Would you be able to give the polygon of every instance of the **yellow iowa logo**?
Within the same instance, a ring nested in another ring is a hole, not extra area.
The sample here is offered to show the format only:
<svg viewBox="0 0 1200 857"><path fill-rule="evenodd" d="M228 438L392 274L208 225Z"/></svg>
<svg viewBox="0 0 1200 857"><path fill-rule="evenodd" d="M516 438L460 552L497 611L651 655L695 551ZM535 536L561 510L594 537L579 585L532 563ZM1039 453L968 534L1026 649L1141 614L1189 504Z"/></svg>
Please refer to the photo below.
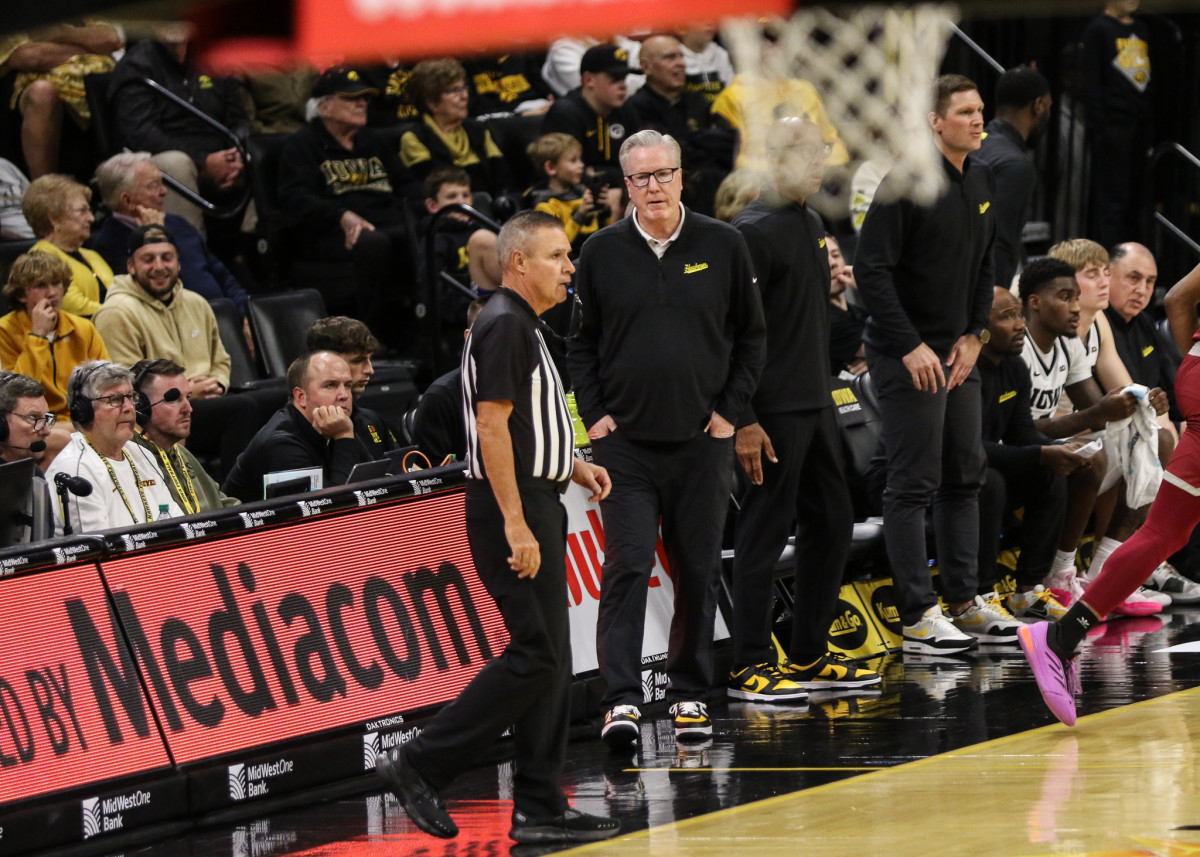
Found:
<svg viewBox="0 0 1200 857"><path fill-rule="evenodd" d="M1141 352L1143 357L1146 357L1154 351L1154 345L1149 345L1144 347Z"/></svg>
<svg viewBox="0 0 1200 857"><path fill-rule="evenodd" d="M709 267L708 263L694 263L692 264L685 264L683 271L684 274L689 274L698 272L706 269Z"/></svg>
<svg viewBox="0 0 1200 857"><path fill-rule="evenodd" d="M1000 395L997 403L1003 403L1013 398L1017 395L1016 391L1008 391Z"/></svg>
<svg viewBox="0 0 1200 857"><path fill-rule="evenodd" d="M202 89L211 89L214 85L213 80L207 75L200 75L198 78L199 87Z"/></svg>
<svg viewBox="0 0 1200 857"><path fill-rule="evenodd" d="M823 249L826 245L826 241L824 237L823 236L820 240L819 238L818 247Z"/></svg>
<svg viewBox="0 0 1200 857"><path fill-rule="evenodd" d="M831 394L835 405L840 406L857 403L857 398L849 387L832 389Z"/></svg>
<svg viewBox="0 0 1200 857"><path fill-rule="evenodd" d="M614 53L614 57L619 61L624 62L628 61L628 53L623 49L617 49Z"/></svg>
<svg viewBox="0 0 1200 857"><path fill-rule="evenodd" d="M358 72L352 70L347 73L347 79L351 81L357 81L359 78Z"/></svg>
<svg viewBox="0 0 1200 857"><path fill-rule="evenodd" d="M982 214L986 212L990 206L990 201L979 205L979 213Z"/></svg>

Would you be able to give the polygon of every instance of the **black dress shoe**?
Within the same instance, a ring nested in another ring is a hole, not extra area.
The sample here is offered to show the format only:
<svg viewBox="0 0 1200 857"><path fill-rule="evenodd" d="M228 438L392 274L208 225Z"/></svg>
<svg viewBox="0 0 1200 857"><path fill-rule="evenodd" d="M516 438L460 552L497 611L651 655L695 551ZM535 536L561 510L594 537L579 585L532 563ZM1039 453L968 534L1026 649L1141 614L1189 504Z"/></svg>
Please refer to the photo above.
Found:
<svg viewBox="0 0 1200 857"><path fill-rule="evenodd" d="M620 822L615 819L590 815L569 808L559 815L546 817L531 817L518 810L513 811L510 838L519 843L576 842L586 842L604 840L620 833Z"/></svg>
<svg viewBox="0 0 1200 857"><path fill-rule="evenodd" d="M410 818L419 829L434 836L447 839L457 837L459 829L444 807L437 793L405 759L401 747L395 747L376 757L376 770L396 796Z"/></svg>

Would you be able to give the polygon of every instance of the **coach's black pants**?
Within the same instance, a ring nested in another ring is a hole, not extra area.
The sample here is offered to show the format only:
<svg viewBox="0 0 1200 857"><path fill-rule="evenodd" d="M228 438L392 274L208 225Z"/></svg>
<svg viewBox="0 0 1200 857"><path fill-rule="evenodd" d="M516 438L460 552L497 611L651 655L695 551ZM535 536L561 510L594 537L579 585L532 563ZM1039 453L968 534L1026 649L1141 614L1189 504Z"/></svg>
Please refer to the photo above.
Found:
<svg viewBox="0 0 1200 857"><path fill-rule="evenodd" d="M712 652L722 532L732 486L733 438L715 439L704 432L686 443L647 444L627 440L620 429L593 443L594 461L607 469L614 488L601 505L605 542L597 632L597 653L601 676L607 684L603 707L642 703L641 660L648 584L654 561L660 517L665 553L675 594L666 665L668 680L667 699L673 701L705 699L714 679Z"/></svg>
<svg viewBox="0 0 1200 857"><path fill-rule="evenodd" d="M1019 586L1035 586L1041 583L1050 570L1062 531L1067 505L1067 482L1065 478L1035 463L1031 466L993 462L987 471L985 484L980 492L980 527L979 580L981 590L996 584L996 560L1003 521L1010 511L1023 507L1019 555L1014 578Z"/></svg>
<svg viewBox="0 0 1200 857"><path fill-rule="evenodd" d="M558 815L569 806L558 781L565 756L569 714L569 691L572 672L565 565L566 514L555 486L546 480L518 480L525 519L540 546L541 568L533 579L519 579L506 560L511 554L505 535L503 518L488 482L469 480L465 499L467 532L476 572L502 615L510 640L504 651L485 666L452 703L440 712L403 750L412 766L437 790L443 789L461 772L474 765L510 725L514 734L514 806L533 816Z"/></svg>
<svg viewBox="0 0 1200 857"><path fill-rule="evenodd" d="M779 463L775 464L763 457L763 485L749 487L743 498L737 521L733 574L734 628L734 667L743 667L776 660L771 641L774 569L790 534L796 531L793 623L788 658L805 665L824 654L853 534L853 506L843 472L840 440L833 408L814 411L759 416L759 423L771 441Z"/></svg>

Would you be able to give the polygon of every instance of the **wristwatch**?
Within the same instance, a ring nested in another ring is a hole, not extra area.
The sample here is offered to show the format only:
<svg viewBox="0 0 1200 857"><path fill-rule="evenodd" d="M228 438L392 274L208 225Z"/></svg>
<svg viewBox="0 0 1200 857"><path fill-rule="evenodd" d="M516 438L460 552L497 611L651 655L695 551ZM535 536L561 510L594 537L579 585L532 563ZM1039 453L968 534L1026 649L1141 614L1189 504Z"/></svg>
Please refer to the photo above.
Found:
<svg viewBox="0 0 1200 857"><path fill-rule="evenodd" d="M991 337L989 328L983 327L985 328L979 328L973 329L969 332L975 335L979 339L981 344L987 344L990 340Z"/></svg>

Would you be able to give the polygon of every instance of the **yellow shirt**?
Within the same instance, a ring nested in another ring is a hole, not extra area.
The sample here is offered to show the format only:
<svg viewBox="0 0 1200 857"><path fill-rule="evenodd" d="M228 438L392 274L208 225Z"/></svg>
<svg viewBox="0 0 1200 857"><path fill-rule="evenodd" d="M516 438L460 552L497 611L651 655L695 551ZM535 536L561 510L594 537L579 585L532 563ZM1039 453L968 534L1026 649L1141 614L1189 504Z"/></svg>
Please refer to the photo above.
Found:
<svg viewBox="0 0 1200 857"><path fill-rule="evenodd" d="M68 264L72 273L72 280L63 298L61 310L85 317L91 317L101 305L100 283L107 289L114 280L114 272L98 253L82 247L78 253L89 263L85 265L75 258L44 239L37 242L30 250L50 253L56 255Z"/></svg>

